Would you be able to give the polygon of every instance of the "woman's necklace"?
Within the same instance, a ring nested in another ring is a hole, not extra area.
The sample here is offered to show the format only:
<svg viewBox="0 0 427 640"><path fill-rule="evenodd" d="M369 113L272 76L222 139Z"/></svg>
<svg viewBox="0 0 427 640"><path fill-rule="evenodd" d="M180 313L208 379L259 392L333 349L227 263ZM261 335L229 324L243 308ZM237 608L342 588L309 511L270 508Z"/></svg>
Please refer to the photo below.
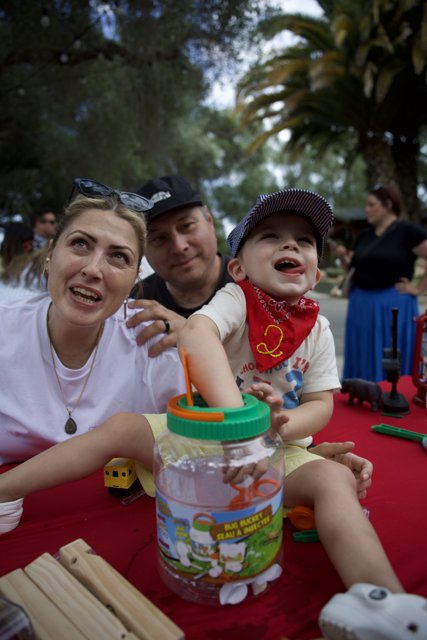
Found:
<svg viewBox="0 0 427 640"><path fill-rule="evenodd" d="M104 324L103 322L98 333L92 359L91 365L76 403L73 409L69 408L65 399L60 381L55 362L49 326L47 324L47 330L52 361L54 371L58 384L62 399L68 415L64 428L66 433L71 435L77 432L77 424L73 418L72 415L79 405L82 397L87 385L93 369L100 341L103 332Z"/></svg>

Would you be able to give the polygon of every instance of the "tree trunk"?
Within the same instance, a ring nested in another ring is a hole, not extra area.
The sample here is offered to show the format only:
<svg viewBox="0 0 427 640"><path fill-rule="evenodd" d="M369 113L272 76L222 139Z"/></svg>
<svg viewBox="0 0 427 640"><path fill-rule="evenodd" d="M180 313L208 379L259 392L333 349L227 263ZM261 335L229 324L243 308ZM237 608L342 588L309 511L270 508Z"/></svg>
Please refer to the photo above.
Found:
<svg viewBox="0 0 427 640"><path fill-rule="evenodd" d="M378 183L395 183L401 191L404 205L404 212L409 218L419 222L421 206L417 195L418 173L418 168L417 164L419 152L419 144L408 138L402 139L395 136L392 146L384 139L360 133L359 140L360 150L366 166L368 189Z"/></svg>
<svg viewBox="0 0 427 640"><path fill-rule="evenodd" d="M418 171L419 143L413 139L395 137L392 148L392 152L394 160L396 173L398 179L397 182L401 191L404 203L405 210L409 218L419 222L420 220L421 208L417 193Z"/></svg>
<svg viewBox="0 0 427 640"><path fill-rule="evenodd" d="M395 164L390 144L384 139L377 136L359 133L359 143L360 151L366 165L366 169L368 189L378 183L388 183L393 182L397 183L397 178L395 168Z"/></svg>

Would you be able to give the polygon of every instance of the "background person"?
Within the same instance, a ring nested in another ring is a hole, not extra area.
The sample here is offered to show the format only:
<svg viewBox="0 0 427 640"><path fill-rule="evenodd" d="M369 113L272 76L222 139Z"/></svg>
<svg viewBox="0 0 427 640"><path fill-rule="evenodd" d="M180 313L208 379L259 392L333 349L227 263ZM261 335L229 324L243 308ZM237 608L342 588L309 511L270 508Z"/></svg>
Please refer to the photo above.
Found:
<svg viewBox="0 0 427 640"><path fill-rule="evenodd" d="M0 253L2 269L4 270L16 256L30 253L33 249L34 235L33 230L27 224L20 222L11 222L4 226L5 231L2 243L1 244Z"/></svg>
<svg viewBox="0 0 427 640"><path fill-rule="evenodd" d="M0 300L6 299L11 300L34 295L46 290L46 280L43 273L45 257L44 249L17 256L11 261L2 274L0 278Z"/></svg>
<svg viewBox="0 0 427 640"><path fill-rule="evenodd" d="M34 235L32 228L27 224L20 222L12 222L5 226L5 233L0 251L2 267L0 278L0 300L8 299L9 300L22 297L26 295L33 295L38 290L33 273L29 273L28 265L32 263L34 259L33 245Z"/></svg>
<svg viewBox="0 0 427 640"><path fill-rule="evenodd" d="M427 259L427 231L413 222L400 219L402 204L400 193L395 186L379 184L372 188L367 197L365 210L369 227L361 232L355 242L349 268L354 270L347 311L345 334L343 378L360 378L375 382L385 379L386 375L382 366L383 349L392 347L391 325L393 308L398 308L398 347L401 353L401 375L410 375L412 371L413 353L415 337L415 317L419 314L417 296L427 289L427 274L416 284L412 281L416 257Z"/></svg>
<svg viewBox="0 0 427 640"><path fill-rule="evenodd" d="M56 215L50 208L43 208L34 210L32 217L34 236L34 248L35 250L43 248L50 239L54 237L57 223Z"/></svg>

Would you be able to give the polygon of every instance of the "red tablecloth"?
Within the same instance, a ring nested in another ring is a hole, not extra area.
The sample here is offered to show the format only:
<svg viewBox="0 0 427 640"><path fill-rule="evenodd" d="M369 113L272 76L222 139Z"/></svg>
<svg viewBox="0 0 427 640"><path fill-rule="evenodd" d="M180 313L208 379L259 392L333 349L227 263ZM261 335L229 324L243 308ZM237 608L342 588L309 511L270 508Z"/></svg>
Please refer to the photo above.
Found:
<svg viewBox="0 0 427 640"><path fill-rule="evenodd" d="M177 623L185 632L187 640L232 640L243 637L247 640L277 640L286 636L294 640L308 640L318 637L317 617L322 606L343 586L320 543L300 544L292 540L292 525L285 519L284 548L284 573L265 595L238 605L218 609L189 603L170 592L162 583L156 569L156 536L153 500L145 496L126 506L104 489L101 472L83 480L29 496L25 501L22 522L16 530L0 538L0 575L27 564L44 552L55 554L61 546L81 537ZM419 443L372 433L370 426L382 422L427 434L427 412L411 403L411 413L402 420L371 412L368 404L349 406L345 395L338 394L335 399L334 417L320 436L329 441L354 440L357 444L357 452L371 459L375 464L374 483L364 504L394 567L407 590L427 597L427 555L425 549L427 534L427 453ZM414 390L409 378L402 378L397 388L411 401ZM387 391L390 385L382 384Z"/></svg>

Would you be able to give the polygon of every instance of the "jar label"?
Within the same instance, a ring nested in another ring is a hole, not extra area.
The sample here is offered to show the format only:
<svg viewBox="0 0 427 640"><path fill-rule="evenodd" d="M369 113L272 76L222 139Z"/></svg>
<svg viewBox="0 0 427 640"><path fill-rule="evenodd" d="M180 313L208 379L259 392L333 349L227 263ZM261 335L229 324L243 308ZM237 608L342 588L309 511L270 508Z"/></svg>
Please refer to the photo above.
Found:
<svg viewBox="0 0 427 640"><path fill-rule="evenodd" d="M167 498L157 489L156 494L157 532L159 550L163 561L174 572L180 576L217 584L250 578L264 571L277 561L281 550L283 518L282 509L283 492L281 488L261 501L253 501L242 508L233 508L211 511L182 504Z"/></svg>

